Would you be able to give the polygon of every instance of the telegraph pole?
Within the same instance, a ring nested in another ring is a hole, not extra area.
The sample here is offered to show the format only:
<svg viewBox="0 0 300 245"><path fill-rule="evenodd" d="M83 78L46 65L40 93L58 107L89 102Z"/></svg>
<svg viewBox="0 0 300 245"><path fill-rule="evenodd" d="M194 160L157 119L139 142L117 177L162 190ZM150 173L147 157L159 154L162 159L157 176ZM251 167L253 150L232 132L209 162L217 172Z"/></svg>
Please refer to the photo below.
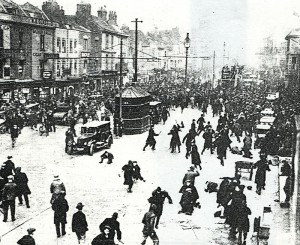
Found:
<svg viewBox="0 0 300 245"><path fill-rule="evenodd" d="M214 50L213 57L213 74L212 83L212 87L213 89L215 78L215 61L216 55L215 57L215 52Z"/></svg>
<svg viewBox="0 0 300 245"><path fill-rule="evenodd" d="M138 68L137 64L138 60L138 23L143 23L143 21L139 21L137 17L134 21L130 21L135 23L135 66L134 64L135 70L134 79L134 83L137 83L137 72Z"/></svg>
<svg viewBox="0 0 300 245"><path fill-rule="evenodd" d="M120 46L120 74L119 91L119 104L120 102L119 107L120 107L119 118L120 119L119 124L120 128L122 125L121 126L122 118L122 94L123 78L123 39L121 35Z"/></svg>

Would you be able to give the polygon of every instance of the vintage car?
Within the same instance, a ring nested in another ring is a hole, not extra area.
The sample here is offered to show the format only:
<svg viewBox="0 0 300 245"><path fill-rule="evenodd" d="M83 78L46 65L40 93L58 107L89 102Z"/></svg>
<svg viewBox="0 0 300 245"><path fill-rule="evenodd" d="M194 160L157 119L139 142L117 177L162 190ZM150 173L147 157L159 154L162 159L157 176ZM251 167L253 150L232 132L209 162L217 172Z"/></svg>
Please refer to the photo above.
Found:
<svg viewBox="0 0 300 245"><path fill-rule="evenodd" d="M149 103L150 107L150 116L151 124L158 124L161 120L162 119L161 114L162 110L162 106L161 102L157 101L152 101Z"/></svg>
<svg viewBox="0 0 300 245"><path fill-rule="evenodd" d="M269 116L265 116L260 119L260 124L267 125L268 125L272 126L275 120L275 117Z"/></svg>
<svg viewBox="0 0 300 245"><path fill-rule="evenodd" d="M258 124L257 126L256 124L255 133L256 139L254 143L254 148L257 149L261 148L261 144L262 144L268 131L270 130L271 126L267 124Z"/></svg>
<svg viewBox="0 0 300 245"><path fill-rule="evenodd" d="M65 125L66 124L66 120L67 114L70 109L71 108L69 104L58 104L56 108L53 115L54 120L55 124L61 125Z"/></svg>
<svg viewBox="0 0 300 245"><path fill-rule="evenodd" d="M92 156L95 151L102 148L110 148L113 142L113 138L112 136L110 122L108 121L93 121L86 124L82 125L81 130L81 134L80 136L76 138L71 142L67 142L67 146L66 150L68 154L72 154L76 152L83 152L87 153Z"/></svg>
<svg viewBox="0 0 300 245"><path fill-rule="evenodd" d="M261 112L261 117L267 116L272 117L274 116L274 111L270 108L266 108L262 111Z"/></svg>

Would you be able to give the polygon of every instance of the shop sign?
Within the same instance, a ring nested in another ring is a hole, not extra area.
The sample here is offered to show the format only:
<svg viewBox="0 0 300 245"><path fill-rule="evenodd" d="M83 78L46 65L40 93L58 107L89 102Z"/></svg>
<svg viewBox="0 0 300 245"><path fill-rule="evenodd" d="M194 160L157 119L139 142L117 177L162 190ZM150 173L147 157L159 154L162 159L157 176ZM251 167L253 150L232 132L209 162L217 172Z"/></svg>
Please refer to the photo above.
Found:
<svg viewBox="0 0 300 245"><path fill-rule="evenodd" d="M44 59L59 59L59 54L57 53L44 53Z"/></svg>
<svg viewBox="0 0 300 245"><path fill-rule="evenodd" d="M81 52L81 58L89 58L90 56L90 52Z"/></svg>
<svg viewBox="0 0 300 245"><path fill-rule="evenodd" d="M52 77L52 71L43 71L43 75L42 73L44 79L51 79Z"/></svg>

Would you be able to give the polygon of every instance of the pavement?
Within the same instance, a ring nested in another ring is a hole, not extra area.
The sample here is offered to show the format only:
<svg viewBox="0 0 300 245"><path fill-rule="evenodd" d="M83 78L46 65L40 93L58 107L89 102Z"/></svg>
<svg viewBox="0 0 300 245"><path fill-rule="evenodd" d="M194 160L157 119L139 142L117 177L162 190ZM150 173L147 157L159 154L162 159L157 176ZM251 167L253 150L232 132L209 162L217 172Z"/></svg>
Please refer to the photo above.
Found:
<svg viewBox="0 0 300 245"><path fill-rule="evenodd" d="M183 245L204 244L232 245L238 243L228 239L229 227L224 224L224 219L214 218L214 214L217 210L216 193L208 193L204 191L206 187L205 181L221 182L220 177L229 176L234 177L235 161L246 160L241 156L228 153L225 162L225 166L221 166L216 154L211 155L208 150L201 156L202 164L202 170L195 184L200 196L201 209L196 209L192 216L178 214L180 197L179 190L182 185L182 179L186 171L191 165L191 159L185 159L185 146L181 145L181 153L170 153L169 144L171 137L168 133L176 121L185 123L185 127L180 134L181 141L189 129L192 119L198 119L201 114L200 110L188 108L182 114L179 108L171 112L171 116L164 125L160 124L155 126L155 131L162 133L156 138L157 142L156 150L147 149L142 151L148 133L124 136L120 138L115 138L110 151L115 158L112 164L99 163L102 152L97 152L92 156L80 154L68 156L64 151L66 126L58 126L56 133L52 133L48 136L39 136L38 132L28 128L24 128L16 143L16 147L12 149L9 135L1 135L0 140L1 155L0 161L5 161L7 155L12 155L15 165L20 167L28 175L30 188L32 192L30 196L30 210L25 205L16 207L16 222L10 222L10 215L7 223L0 223L1 244L12 245L25 234L29 227L37 228L34 235L37 245L60 245L77 244L76 234L71 232L71 219L76 210L76 204L81 201L85 206L82 211L86 214L89 227L85 244L90 244L93 238L99 234L99 224L106 218L111 216L114 212L118 212L122 233L122 240L125 245L141 244L143 226L141 221L145 212L150 208L147 200L151 195L152 191L159 186L164 190L168 191L173 200L172 205L165 202L163 213L157 234L162 245ZM253 187L252 190L245 189L248 205L252 211L250 218L250 231L248 235L247 244L269 244L273 245L294 244L290 224L292 217L289 209L283 209L274 200L278 199L278 166L271 166L271 172L267 172L266 190L259 197L255 192L254 176L252 181L248 180L249 175L243 173L242 184ZM66 187L66 197L70 207L67 218L68 222L66 229L67 233L64 237L56 238L55 227L53 223L53 212L50 205L50 187L54 174L59 174ZM269 240L257 242L256 237L252 237L254 217L262 216L263 209L270 205L272 212L271 227ZM127 193L126 188L123 184L122 166L127 164L128 160L136 160L141 168L141 173L147 182L137 182L133 187L133 193ZM215 128L218 118L213 118L210 110L205 117ZM202 149L204 140L201 135L195 139L200 152ZM258 150L254 150L253 162L258 161ZM232 146L243 146L233 138ZM153 244L150 238L147 244Z"/></svg>

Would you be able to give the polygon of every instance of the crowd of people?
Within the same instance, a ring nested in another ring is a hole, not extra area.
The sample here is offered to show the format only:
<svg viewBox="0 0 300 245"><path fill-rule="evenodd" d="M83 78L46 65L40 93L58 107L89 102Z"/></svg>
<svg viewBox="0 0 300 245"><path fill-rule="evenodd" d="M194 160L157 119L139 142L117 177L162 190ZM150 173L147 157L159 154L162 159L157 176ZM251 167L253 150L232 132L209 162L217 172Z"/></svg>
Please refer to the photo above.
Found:
<svg viewBox="0 0 300 245"><path fill-rule="evenodd" d="M259 122L261 110L266 107L272 107L276 116L276 120L260 146L260 160L253 165L256 170L255 181L257 194L261 196L266 184L266 172L270 170L268 156L281 154L287 156L292 155L295 132L294 115L300 112L300 106L296 93L281 87L278 89L280 96L275 102L270 104L265 98L270 89L263 84L258 86L240 87L226 89L221 86L208 90L206 84L199 86L191 83L188 88L182 84L177 86L157 85L149 88L153 98L162 102L165 111L162 117L164 123L174 108L180 107L182 112L189 106L202 112L201 116L192 120L191 124L184 122L174 124L169 133L171 137L169 147L172 154L181 153L180 148L181 144L185 144L186 150L185 155L186 159L191 159L191 166L184 176L179 192L181 196L180 203L181 209L177 212L187 215L192 215L195 208L201 208L198 191L195 185L195 180L202 168L201 156L207 150L216 155L223 167L229 150L233 153L242 154L244 158L252 158L253 137L257 123ZM219 216L223 217L230 226L230 238L234 238L238 232L238 244L245 244L250 225L248 217L251 213L244 190L245 186L241 184L240 176L223 177L218 189L214 188L217 193L217 203L224 208ZM15 198L18 197L21 206L23 202L22 197L23 195L27 208L30 208L28 196L31 193L27 184L28 180L26 174L21 172L20 167L15 168L10 155L7 161L1 166L0 179L1 198L4 215L4 222L7 222L8 210L11 209L11 220L15 221ZM163 210L165 199L172 205L173 201L168 192L157 187L148 200L150 207L143 217L143 239L141 244L145 244L148 237L152 239L154 244L159 245L159 239L156 233ZM65 226L69 209L65 186L57 174L50 187L51 198L50 202L54 213L54 222L58 239L66 234ZM96 119L96 111L100 109L96 103L87 99L86 95L83 95L66 116L70 126L70 136L76 134L74 127L78 119L82 118L84 124L90 116L92 120ZM122 235L119 222L117 221L118 213L114 213L111 218L106 219L99 225L100 233L92 241L92 245L113 245L115 237L121 242ZM84 205L80 201L75 207L79 210L72 217L72 229L75 233L79 244L85 239L85 235L88 230L88 223L83 210ZM124 185L128 186L127 193L132 193L133 186L138 180L145 181L141 174L141 169L137 162L131 160L121 168L124 173ZM6 120L8 125L7 130L12 135L16 124L18 130L23 127L28 119L28 114L21 107L11 110L4 108L7 112ZM46 130L55 132L55 124L53 120L53 114L57 105L52 101L40 105L41 122L45 124ZM154 152L156 148L156 138L161 134L154 131L154 125L151 125L145 145L142 150L145 151L149 145ZM208 106L211 106L214 117L218 117L218 123L215 129L206 117ZM22 240L30 240L33 245L33 234L36 228L30 228L27 235L19 240L18 244L25 244ZM108 164L113 163L114 156L106 150L101 156L101 164L104 159L108 159ZM237 141L243 144L242 148L232 146L232 137L236 137ZM202 137L205 141L200 152L197 145L198 137ZM181 130L188 126L188 132L181 141L180 136ZM113 112L112 102L108 102L104 107ZM31 122L30 127L35 128L36 124ZM286 201L290 199L291 193L289 192ZM291 171L287 174L291 177Z"/></svg>

